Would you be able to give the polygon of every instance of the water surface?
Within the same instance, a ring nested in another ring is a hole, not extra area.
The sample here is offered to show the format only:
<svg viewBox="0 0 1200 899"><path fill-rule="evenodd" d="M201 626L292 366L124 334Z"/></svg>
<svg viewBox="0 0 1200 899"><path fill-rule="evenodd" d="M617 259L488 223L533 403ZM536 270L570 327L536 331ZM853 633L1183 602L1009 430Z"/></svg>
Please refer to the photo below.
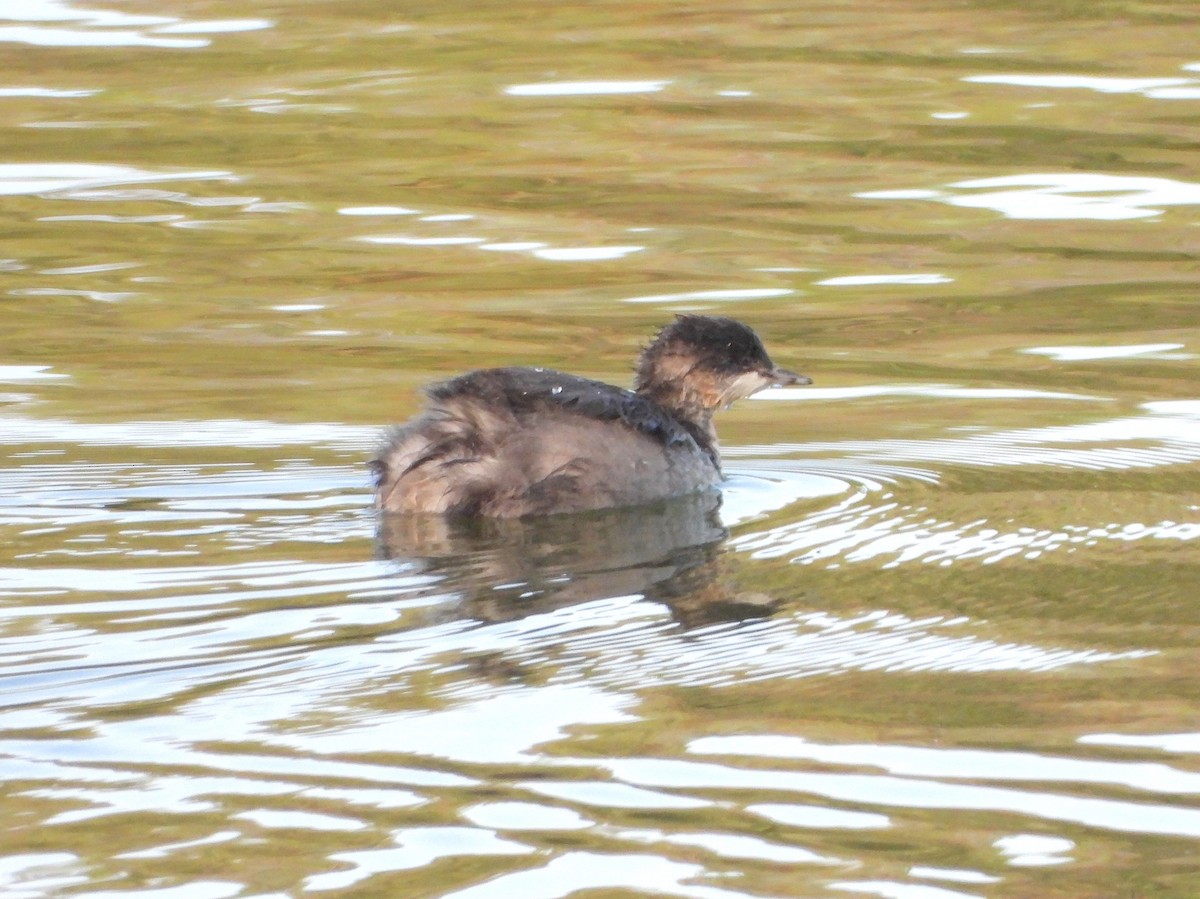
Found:
<svg viewBox="0 0 1200 899"><path fill-rule="evenodd" d="M1 892L18 897L140 895L168 899L350 894L485 899L579 895L968 897L1195 895L1200 824L1195 606L1200 529L1197 271L1199 16L1190 4L816 3L489 4L77 2L18 0L3 8L0 300L0 728ZM719 419L728 478L719 510L702 500L525 526L375 520L365 465L382 427L417 410L420 385L475 366L540 363L626 384L637 348L677 311L734 315L759 329L778 364L813 376L814 387L769 391Z"/></svg>

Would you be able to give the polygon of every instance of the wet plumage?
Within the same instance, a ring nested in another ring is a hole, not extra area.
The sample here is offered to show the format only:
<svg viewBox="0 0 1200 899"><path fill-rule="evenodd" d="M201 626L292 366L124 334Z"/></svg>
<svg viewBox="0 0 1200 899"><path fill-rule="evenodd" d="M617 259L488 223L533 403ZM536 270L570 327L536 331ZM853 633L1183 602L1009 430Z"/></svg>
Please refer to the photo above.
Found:
<svg viewBox="0 0 1200 899"><path fill-rule="evenodd" d="M429 387L429 407L412 422L392 429L371 465L376 481L376 506L386 512L422 512L499 517L551 514L640 504L716 487L722 476L712 412L771 385L809 383L808 379L775 367L752 329L726 318L686 315L661 330L639 358L634 391L540 367L478 370Z"/></svg>

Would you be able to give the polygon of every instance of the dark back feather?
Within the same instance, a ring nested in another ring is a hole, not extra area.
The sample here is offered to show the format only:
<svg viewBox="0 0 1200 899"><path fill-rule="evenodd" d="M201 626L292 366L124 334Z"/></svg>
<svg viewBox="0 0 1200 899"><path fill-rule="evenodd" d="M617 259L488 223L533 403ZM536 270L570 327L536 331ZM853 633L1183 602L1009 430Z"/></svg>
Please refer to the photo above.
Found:
<svg viewBox="0 0 1200 899"><path fill-rule="evenodd" d="M431 386L427 393L435 403L450 405L457 399L469 399L481 401L494 408L506 409L517 415L523 415L561 410L598 420L618 421L668 446L693 442L708 453L712 452L707 436L675 418L654 401L625 389L550 369L532 368L498 368L472 372Z"/></svg>

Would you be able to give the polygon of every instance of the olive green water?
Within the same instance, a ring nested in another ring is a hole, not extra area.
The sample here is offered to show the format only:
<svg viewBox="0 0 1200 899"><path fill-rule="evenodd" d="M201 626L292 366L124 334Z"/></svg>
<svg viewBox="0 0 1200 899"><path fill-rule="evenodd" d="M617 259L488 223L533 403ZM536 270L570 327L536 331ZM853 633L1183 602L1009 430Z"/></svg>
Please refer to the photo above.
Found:
<svg viewBox="0 0 1200 899"><path fill-rule="evenodd" d="M158 899L331 895L492 899L579 896L1192 897L1200 880L1200 480L1200 266L1200 9L1188 2L475 3L11 1L0 5L0 449L0 894L16 897L132 895ZM394 521L376 533L365 464L381 426L412 414L421 384L476 366L540 363L626 384L636 348L680 310L732 315L758 328L777 362L816 380L742 403L719 420L729 479L718 523L702 502L511 529Z"/></svg>

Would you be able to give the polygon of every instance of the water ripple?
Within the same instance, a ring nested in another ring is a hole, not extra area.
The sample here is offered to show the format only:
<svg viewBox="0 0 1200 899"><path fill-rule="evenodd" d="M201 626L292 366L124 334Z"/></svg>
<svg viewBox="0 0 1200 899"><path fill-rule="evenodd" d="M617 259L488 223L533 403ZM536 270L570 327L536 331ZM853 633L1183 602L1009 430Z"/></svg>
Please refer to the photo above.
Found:
<svg viewBox="0 0 1200 899"><path fill-rule="evenodd" d="M262 19L241 19L198 21L188 21L169 16L132 14L107 10L81 9L60 0L25 0L0 12L0 19L38 23L34 25L0 26L0 42L6 41L45 47L144 47L186 49L205 48L212 42L205 38L194 37L186 38L169 36L230 33L266 29L274 26L273 21ZM46 22L71 23L71 27L46 27Z"/></svg>
<svg viewBox="0 0 1200 899"><path fill-rule="evenodd" d="M232 181L237 179L229 172L217 170L198 170L171 172L155 171L120 165L73 163L0 163L0 195L49 194L70 196L110 186L175 181L211 180Z"/></svg>
<svg viewBox="0 0 1200 899"><path fill-rule="evenodd" d="M1082 220L1115 221L1154 217L1162 214L1167 206L1200 204L1200 184L1157 177L1080 172L1047 172L965 180L949 184L946 190L897 190L862 192L853 195L860 199L899 200L929 200L959 207L990 209L1008 218L1034 220Z"/></svg>
<svg viewBox="0 0 1200 899"><path fill-rule="evenodd" d="M731 765L659 759L611 758L602 763L620 781L639 786L677 790L772 791L822 797L829 800L900 809L929 809L1003 812L1122 833L1158 834L1185 837L1200 837L1200 810L1166 805L1066 795L1062 793L1041 793L979 785L947 784L934 779L876 775L739 768Z"/></svg>
<svg viewBox="0 0 1200 899"><path fill-rule="evenodd" d="M1155 99L1200 99L1200 80L1189 78L1129 78L1083 75L1050 74L1044 75L995 74L967 76L963 78L964 82L1039 88L1064 89L1084 89L1105 94L1136 94Z"/></svg>
<svg viewBox="0 0 1200 899"><path fill-rule="evenodd" d="M1200 794L1200 773L1187 772L1162 764L1096 760L994 750L973 750L864 744L821 744L798 737L771 735L741 735L729 737L709 737L692 740L687 751L699 754L730 755L811 761L834 765L876 767L896 775L962 779L1016 781L1046 781L1065 783L1114 785L1144 792L1166 794Z"/></svg>
<svg viewBox="0 0 1200 899"><path fill-rule="evenodd" d="M149 447L204 446L277 447L295 445L365 450L372 449L379 440L380 428L316 422L297 424L262 421L209 419L205 420L167 420L127 421L112 424L74 421L62 419L3 416L0 444L23 444L27 443Z"/></svg>
<svg viewBox="0 0 1200 899"><path fill-rule="evenodd" d="M887 463L902 459L985 467L1037 465L1068 469L1115 470L1200 462L1200 402L1187 400L1146 403L1142 407L1146 414L1078 424L980 433L930 440L897 440L788 443L728 448L729 456L833 453L864 463ZM1070 444L1116 444L1108 446L1070 446Z"/></svg>
<svg viewBox="0 0 1200 899"><path fill-rule="evenodd" d="M439 652L465 658L481 653L501 653L516 667L547 672L551 684L592 683L623 691L663 685L718 686L779 679L792 679L857 671L924 672L1042 671L1153 655L1144 651L1114 652L1044 648L1024 644L999 642L970 634L968 619L937 616L920 619L880 611L842 617L824 612L803 612L741 624L725 623L681 632L664 607L630 598L596 601L480 628L412 632L393 635L386 642L406 669L436 668Z"/></svg>

